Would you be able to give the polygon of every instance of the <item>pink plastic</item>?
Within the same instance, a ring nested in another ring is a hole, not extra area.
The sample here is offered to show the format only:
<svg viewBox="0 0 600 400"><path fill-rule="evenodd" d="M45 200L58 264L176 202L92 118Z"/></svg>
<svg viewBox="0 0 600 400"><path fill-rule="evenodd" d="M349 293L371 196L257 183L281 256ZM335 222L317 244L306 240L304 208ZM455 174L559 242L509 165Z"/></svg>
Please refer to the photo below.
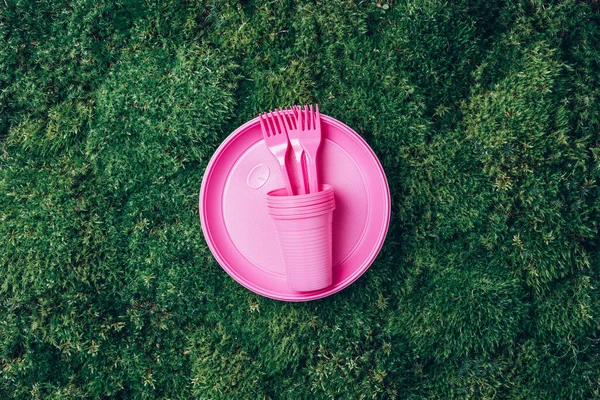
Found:
<svg viewBox="0 0 600 400"><path fill-rule="evenodd" d="M321 125L321 120L318 105L314 111L312 105L308 106L304 105L304 109L300 109L296 119L297 126L300 130L299 141L306 155L308 174L309 192L317 192L319 187L318 170L318 154L322 138Z"/></svg>
<svg viewBox="0 0 600 400"><path fill-rule="evenodd" d="M269 207L267 209L268 213L272 216L276 216L281 218L288 219L296 218L300 216L305 215L317 213L328 210L330 206L329 206L328 202L324 204L319 204L312 207L306 209L308 210L300 210L287 208L285 209L276 209Z"/></svg>
<svg viewBox="0 0 600 400"><path fill-rule="evenodd" d="M295 106L292 108L285 109L287 117L282 118L287 130L289 141L295 157L295 167L298 171L299 183L295 189L295 193L302 194L308 193L308 183L307 179L308 173L303 162L304 156L304 150L299 140L300 130L297 125L297 116L300 111L300 106ZM283 113L283 110L279 111Z"/></svg>
<svg viewBox="0 0 600 400"><path fill-rule="evenodd" d="M286 191L288 195L294 195L293 187L288 174L287 163L287 154L289 147L289 142L286 130L283 127L280 123L274 121L281 119L281 114L271 112L259 116L263 138L270 151L278 162L281 175L284 181Z"/></svg>
<svg viewBox="0 0 600 400"><path fill-rule="evenodd" d="M320 185L320 191L316 193L288 196L285 189L279 189L269 192L266 201L267 205L271 206L284 207L289 206L296 207L300 204L311 204L311 205L331 199L334 195L333 186L324 184L326 185Z"/></svg>
<svg viewBox="0 0 600 400"><path fill-rule="evenodd" d="M269 214L273 221L277 234L279 249L283 258L288 286L295 291L313 291L323 289L331 285L332 281L332 217L335 206L335 201L332 195L326 202L319 201L323 194L317 192L303 197L297 196L288 196L290 202L297 201L295 206L288 204L281 209L276 206L267 208ZM267 198L276 197L276 191L267 193ZM326 190L333 195L333 191L329 185ZM309 202L311 198L316 199L314 205Z"/></svg>
<svg viewBox="0 0 600 400"><path fill-rule="evenodd" d="M265 205L266 193L284 187L277 160L270 153L263 140L258 117L241 126L225 139L208 164L203 178L199 199L201 225L208 245L216 260L231 277L246 288L266 297L286 301L307 301L326 297L343 289L360 277L369 267L376 257L385 239L390 217L390 197L385 175L374 153L359 135L343 123L321 114L322 142L319 151L319 180L334 187L336 208L334 212L332 246L332 284L324 289L308 292L293 291L287 284L283 257L276 248L277 238L273 223Z"/></svg>
<svg viewBox="0 0 600 400"><path fill-rule="evenodd" d="M304 203L294 207L283 207L285 208L271 207L267 206L267 211L270 216L279 219L296 219L303 216L318 214L335 209L335 200L332 196L328 201L312 205ZM294 231L296 226L303 226L304 222L299 218L291 227ZM267 194L267 198L271 196L271 192Z"/></svg>
<svg viewBox="0 0 600 400"><path fill-rule="evenodd" d="M296 196L281 196L281 193L285 193L285 189L280 189L269 192L266 197L267 208L269 215L288 219L298 217L302 215L312 214L328 210L335 205L333 188L329 185L321 185L322 191L306 195Z"/></svg>

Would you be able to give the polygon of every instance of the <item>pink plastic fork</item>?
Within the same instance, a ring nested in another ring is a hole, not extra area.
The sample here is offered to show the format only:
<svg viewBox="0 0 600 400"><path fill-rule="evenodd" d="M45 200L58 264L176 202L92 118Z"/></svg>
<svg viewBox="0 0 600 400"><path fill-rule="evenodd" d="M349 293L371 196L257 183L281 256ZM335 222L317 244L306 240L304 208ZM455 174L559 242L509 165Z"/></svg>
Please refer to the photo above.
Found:
<svg viewBox="0 0 600 400"><path fill-rule="evenodd" d="M300 129L297 123L297 117L300 112L300 106L294 106L293 108L285 110L293 114L288 116L280 113L281 110L276 112L280 121L283 121L286 127L290 144L294 153L300 175L301 184L300 189L301 194L305 194L308 193L308 187L305 178L306 173L305 173L303 165L303 158L304 150L299 140L300 133Z"/></svg>
<svg viewBox="0 0 600 400"><path fill-rule="evenodd" d="M319 184L318 179L317 156L321 141L321 133L320 114L317 104L314 111L312 105L309 107L305 105L303 110L300 110L297 117L297 125L300 130L299 141L307 156L308 170L309 192L314 193L318 192Z"/></svg>
<svg viewBox="0 0 600 400"><path fill-rule="evenodd" d="M293 195L293 191L286 165L286 157L289 146L288 138L285 126L283 125L282 121L275 121L277 117L272 111L265 114L260 114L259 117L263 138L269 150L279 162L281 172L284 182L286 190L288 195Z"/></svg>

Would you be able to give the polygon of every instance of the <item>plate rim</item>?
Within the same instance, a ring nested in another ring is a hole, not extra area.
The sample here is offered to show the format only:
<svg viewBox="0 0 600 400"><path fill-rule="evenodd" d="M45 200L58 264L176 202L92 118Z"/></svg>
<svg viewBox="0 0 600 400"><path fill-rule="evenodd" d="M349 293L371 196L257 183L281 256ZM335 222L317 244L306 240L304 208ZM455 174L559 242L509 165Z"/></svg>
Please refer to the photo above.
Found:
<svg viewBox="0 0 600 400"><path fill-rule="evenodd" d="M348 131L354 139L366 148L375 161L383 180L386 205L384 212L385 222L382 226L375 244L359 268L357 268L343 281L337 287L333 287L329 290L325 289L320 291L310 292L298 292L298 297L289 297L267 289L262 289L258 292L257 285L240 276L235 269L227 263L213 241L207 225L206 208L202 205L213 168L223 153L242 131L255 124L259 123L259 117L254 118L241 125L225 138L212 155L204 171L200 188L199 199L199 217L204 238L213 256L221 268L240 285L256 294L275 300L289 302L302 302L316 300L330 296L348 287L367 271L376 259L386 239L391 219L391 196L387 177L379 159L369 144L354 130L342 122L328 115L321 114L321 118L339 129Z"/></svg>

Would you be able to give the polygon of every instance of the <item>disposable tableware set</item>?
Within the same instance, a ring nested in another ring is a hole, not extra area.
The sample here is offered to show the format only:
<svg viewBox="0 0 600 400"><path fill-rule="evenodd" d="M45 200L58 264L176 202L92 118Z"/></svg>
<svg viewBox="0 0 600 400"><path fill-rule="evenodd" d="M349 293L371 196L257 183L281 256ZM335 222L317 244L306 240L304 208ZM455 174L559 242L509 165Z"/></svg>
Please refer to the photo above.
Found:
<svg viewBox="0 0 600 400"><path fill-rule="evenodd" d="M319 185L318 174L318 153L322 137L318 105L313 109L312 105L303 108L296 106L284 114L282 109L259 115L264 141L279 164L285 187L267 193L266 200L268 212L275 224L279 246L283 257L288 284L291 289L298 291L312 291L328 287L332 282L332 222L335 203L333 186L327 185ZM288 149L292 147L300 178L300 185L292 185L288 168ZM303 161L306 154L306 175Z"/></svg>
<svg viewBox="0 0 600 400"><path fill-rule="evenodd" d="M356 132L338 120L320 113L318 106L305 105L280 109L262 114L242 125L229 135L214 153L203 176L199 199L200 222L208 247L218 263L239 284L263 296L284 301L309 301L329 296L349 286L365 272L374 261L384 242L390 220L390 194L385 174L374 152Z"/></svg>

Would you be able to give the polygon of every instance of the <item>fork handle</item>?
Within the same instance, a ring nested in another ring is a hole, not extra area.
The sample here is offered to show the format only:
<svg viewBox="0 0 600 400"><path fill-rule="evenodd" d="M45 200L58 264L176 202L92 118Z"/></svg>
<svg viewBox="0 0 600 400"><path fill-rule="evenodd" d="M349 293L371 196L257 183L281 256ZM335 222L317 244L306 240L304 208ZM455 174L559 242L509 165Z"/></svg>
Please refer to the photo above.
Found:
<svg viewBox="0 0 600 400"><path fill-rule="evenodd" d="M287 193L287 195L291 196L294 194L293 191L292 186L288 172L285 164L280 164L281 172L284 182Z"/></svg>
<svg viewBox="0 0 600 400"><path fill-rule="evenodd" d="M300 159L298 163L300 171L301 179L301 184L302 194L309 194L308 173L306 164L307 164L305 153L306 152L302 152L300 156Z"/></svg>
<svg viewBox="0 0 600 400"><path fill-rule="evenodd" d="M306 152L307 156L309 181L309 193L317 193L319 190L318 173L317 168L316 157Z"/></svg>

